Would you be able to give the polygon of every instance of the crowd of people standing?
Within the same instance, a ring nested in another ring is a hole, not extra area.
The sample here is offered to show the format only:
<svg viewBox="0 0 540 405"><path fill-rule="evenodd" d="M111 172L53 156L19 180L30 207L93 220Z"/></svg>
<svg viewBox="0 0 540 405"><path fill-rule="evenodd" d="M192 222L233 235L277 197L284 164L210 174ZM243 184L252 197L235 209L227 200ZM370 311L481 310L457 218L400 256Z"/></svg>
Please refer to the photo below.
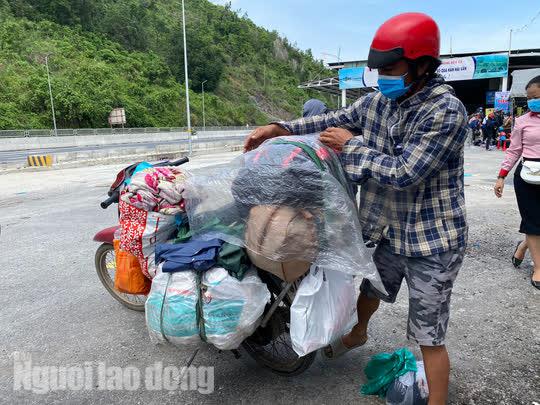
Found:
<svg viewBox="0 0 540 405"><path fill-rule="evenodd" d="M505 150L509 146L513 119L512 115L506 114L501 110L497 110L486 115L481 108L469 117L469 126L473 132L473 144L479 146L483 144L485 145L486 150L490 150L491 146L495 144Z"/></svg>

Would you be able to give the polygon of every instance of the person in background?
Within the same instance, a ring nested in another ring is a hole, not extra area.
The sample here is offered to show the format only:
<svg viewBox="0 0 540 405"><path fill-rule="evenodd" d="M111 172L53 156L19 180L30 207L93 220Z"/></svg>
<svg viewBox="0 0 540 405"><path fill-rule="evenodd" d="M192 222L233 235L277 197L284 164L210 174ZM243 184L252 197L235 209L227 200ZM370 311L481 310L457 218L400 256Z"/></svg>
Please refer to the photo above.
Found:
<svg viewBox="0 0 540 405"><path fill-rule="evenodd" d="M496 110L495 113L495 119L496 127L498 128L502 126L503 126L504 120L504 114L502 110Z"/></svg>
<svg viewBox="0 0 540 405"><path fill-rule="evenodd" d="M322 114L326 114L329 110L324 102L321 101L317 99L310 99L304 104L302 113L302 117L309 117L318 115Z"/></svg>
<svg viewBox="0 0 540 405"><path fill-rule="evenodd" d="M481 121L482 119L483 121L484 115L484 111L483 107L480 106L476 111L476 112L479 116Z"/></svg>
<svg viewBox="0 0 540 405"><path fill-rule="evenodd" d="M485 142L485 146L486 150L490 150L490 146L492 145L493 141L496 137L496 127L497 129L495 118L495 113L490 113L484 120L482 127L483 137L483 141Z"/></svg>
<svg viewBox="0 0 540 405"><path fill-rule="evenodd" d="M276 137L320 132L320 142L340 153L343 167L350 181L360 185L359 219L365 236L378 243L373 259L388 295L380 291L367 280L363 280L357 305L358 321L351 332L339 338L322 351L326 357L335 358L367 342L368 323L382 301L394 303L404 280L408 283L409 303L407 338L421 347L429 389L429 405L443 405L447 401L450 365L445 339L450 316L450 302L454 283L463 262L468 235L464 190L464 147L469 131L466 110L452 89L436 71L440 63L440 33L436 22L429 16L419 13L404 13L391 18L377 30L369 52L368 67L378 70L379 91L370 93L346 108L313 117L271 124L257 129L246 138L244 150L253 150L266 140ZM354 136L353 130L359 131L363 136Z"/></svg>
<svg viewBox="0 0 540 405"><path fill-rule="evenodd" d="M502 164L494 189L496 197L501 198L503 194L505 178L516 164L520 161L515 171L514 178L514 187L522 220L519 231L526 235L526 244L519 243L512 260L515 266L515 258L521 265L527 247L531 254L534 265L534 269L531 278L531 283L535 288L540 289L540 185L526 182L521 176L523 166L522 161L540 161L540 75L530 81L526 87L528 102L529 112L516 119L510 147L506 153L505 159Z"/></svg>
<svg viewBox="0 0 540 405"><path fill-rule="evenodd" d="M498 128L497 135L497 149L502 149L502 151L506 151L507 149L508 143L508 138L506 133L504 130L504 126L503 128L502 126Z"/></svg>
<svg viewBox="0 0 540 405"><path fill-rule="evenodd" d="M472 143L474 144L476 140L480 135L481 123L480 115L478 114L473 114L471 118L469 120L468 124L471 129L473 134L472 137Z"/></svg>
<svg viewBox="0 0 540 405"><path fill-rule="evenodd" d="M508 137L509 136L510 136L512 129L513 119L512 115L507 115L503 123L504 130Z"/></svg>

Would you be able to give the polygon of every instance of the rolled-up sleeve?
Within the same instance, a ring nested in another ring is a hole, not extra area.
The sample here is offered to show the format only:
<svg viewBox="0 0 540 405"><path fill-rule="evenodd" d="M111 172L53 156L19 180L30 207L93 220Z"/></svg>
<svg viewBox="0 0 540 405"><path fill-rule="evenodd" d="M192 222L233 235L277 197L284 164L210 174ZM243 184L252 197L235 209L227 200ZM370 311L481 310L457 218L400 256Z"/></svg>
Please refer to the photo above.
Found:
<svg viewBox="0 0 540 405"><path fill-rule="evenodd" d="M343 150L342 159L343 165L347 174L352 181L359 183L371 178L383 185L387 185L396 189L404 189L416 186L441 168L453 154L463 147L468 131L465 113L458 108L448 108L437 113L419 124L417 129L404 146L403 153L399 156L391 156L372 149L366 146L359 140L354 138L348 141Z"/></svg>

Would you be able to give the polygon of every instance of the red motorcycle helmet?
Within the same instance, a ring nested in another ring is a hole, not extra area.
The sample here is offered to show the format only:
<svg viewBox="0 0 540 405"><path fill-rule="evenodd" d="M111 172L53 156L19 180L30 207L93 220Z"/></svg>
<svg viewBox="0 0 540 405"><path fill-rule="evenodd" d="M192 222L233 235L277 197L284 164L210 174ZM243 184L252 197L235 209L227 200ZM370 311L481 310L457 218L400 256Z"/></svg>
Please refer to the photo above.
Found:
<svg viewBox="0 0 540 405"><path fill-rule="evenodd" d="M410 60L415 60L421 57L428 56L438 60L440 53L440 34L438 26L434 20L428 15L421 13L403 13L391 18L381 25L377 31L371 45L368 60L368 67L374 69L379 68L393 64L403 58Z"/></svg>

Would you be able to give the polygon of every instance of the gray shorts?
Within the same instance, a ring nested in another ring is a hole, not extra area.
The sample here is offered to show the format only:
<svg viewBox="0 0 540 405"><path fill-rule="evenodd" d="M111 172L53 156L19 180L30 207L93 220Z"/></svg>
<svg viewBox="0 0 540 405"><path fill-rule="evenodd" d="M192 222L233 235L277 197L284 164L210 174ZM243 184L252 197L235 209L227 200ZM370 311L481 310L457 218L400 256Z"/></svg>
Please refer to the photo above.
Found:
<svg viewBox="0 0 540 405"><path fill-rule="evenodd" d="M389 295L385 295L373 287L369 281L365 279L360 288L362 293L371 298L379 298L384 301L391 303L395 302L404 277L409 290L409 308L407 338L423 346L439 346L444 344L450 313L450 301L453 285L464 258L464 249L460 249L425 257L408 257L396 254L392 252L388 241L383 241L377 247L372 258L380 274L383 283Z"/></svg>

